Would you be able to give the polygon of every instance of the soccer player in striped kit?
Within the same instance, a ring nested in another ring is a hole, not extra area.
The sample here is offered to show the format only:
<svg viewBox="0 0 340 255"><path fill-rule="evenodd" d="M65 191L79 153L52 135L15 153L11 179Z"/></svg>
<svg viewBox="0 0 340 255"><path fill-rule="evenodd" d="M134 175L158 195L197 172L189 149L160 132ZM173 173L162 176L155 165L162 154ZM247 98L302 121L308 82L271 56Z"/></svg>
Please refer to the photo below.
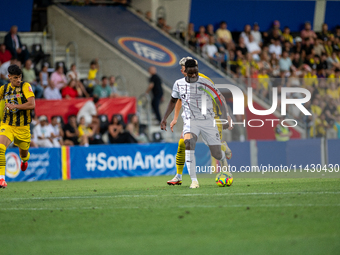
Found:
<svg viewBox="0 0 340 255"><path fill-rule="evenodd" d="M10 83L0 86L0 99L4 99L5 103L3 111L3 116L0 128L0 188L6 188L7 184L5 181L5 176L6 160L5 153L7 148L12 142L19 147L19 152L21 160L21 170L25 171L28 165L27 161L29 160L30 154L28 151L30 146L31 136L30 132L31 112L35 107L35 97L32 88L30 84L22 81L22 70L16 65L10 65L8 69Z"/></svg>

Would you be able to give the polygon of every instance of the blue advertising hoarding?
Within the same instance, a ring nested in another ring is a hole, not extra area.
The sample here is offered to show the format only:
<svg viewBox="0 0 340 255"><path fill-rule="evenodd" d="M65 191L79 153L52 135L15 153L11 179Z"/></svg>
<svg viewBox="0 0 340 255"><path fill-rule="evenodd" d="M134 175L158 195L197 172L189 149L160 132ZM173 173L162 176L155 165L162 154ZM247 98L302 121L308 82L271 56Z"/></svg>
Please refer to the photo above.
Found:
<svg viewBox="0 0 340 255"><path fill-rule="evenodd" d="M19 148L13 149L7 149L6 154L6 182L19 181L25 181L48 180L61 180L61 152L60 148L30 148L30 159L28 163L28 167L26 171L22 172L20 168L21 161L19 155Z"/></svg>
<svg viewBox="0 0 340 255"><path fill-rule="evenodd" d="M82 147L70 147L70 157L71 179L90 178L115 177L140 176L174 175L176 172L176 156L178 144L176 143L164 143L159 144L152 144L138 145L130 144L98 146ZM197 165L210 165L211 160L209 148L203 144L197 144L196 151L196 161Z"/></svg>

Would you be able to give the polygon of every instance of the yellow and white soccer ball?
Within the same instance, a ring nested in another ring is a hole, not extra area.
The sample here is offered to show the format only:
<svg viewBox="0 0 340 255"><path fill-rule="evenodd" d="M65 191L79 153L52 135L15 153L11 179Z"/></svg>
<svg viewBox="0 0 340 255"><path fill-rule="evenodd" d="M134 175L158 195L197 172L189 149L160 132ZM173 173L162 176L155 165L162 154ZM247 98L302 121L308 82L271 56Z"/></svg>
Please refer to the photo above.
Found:
<svg viewBox="0 0 340 255"><path fill-rule="evenodd" d="M231 186L233 182L233 177L231 173L227 172L221 172L216 175L216 180L215 178L216 184L220 187L222 187Z"/></svg>

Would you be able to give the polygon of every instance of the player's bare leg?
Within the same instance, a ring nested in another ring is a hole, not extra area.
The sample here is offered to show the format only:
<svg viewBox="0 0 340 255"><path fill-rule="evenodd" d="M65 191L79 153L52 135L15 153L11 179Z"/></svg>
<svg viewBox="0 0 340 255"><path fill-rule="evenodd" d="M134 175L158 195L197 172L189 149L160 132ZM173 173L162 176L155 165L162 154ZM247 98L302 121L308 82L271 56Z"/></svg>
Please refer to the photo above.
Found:
<svg viewBox="0 0 340 255"><path fill-rule="evenodd" d="M185 148L186 146L185 155L186 165L192 182L190 186L190 188L199 188L199 185L196 174L196 165L195 152L195 148L197 140L197 136L195 134L191 133L185 133L184 136Z"/></svg>
<svg viewBox="0 0 340 255"><path fill-rule="evenodd" d="M0 188L5 188L7 187L7 183L5 182L5 178L6 160L5 154L7 147L11 144L11 140L8 137L4 135L0 135Z"/></svg>
<svg viewBox="0 0 340 255"><path fill-rule="evenodd" d="M228 171L228 163L226 158L226 154L223 150L222 152L221 146L217 145L213 145L209 146L211 153L212 156L216 159L220 161L222 169L225 171Z"/></svg>

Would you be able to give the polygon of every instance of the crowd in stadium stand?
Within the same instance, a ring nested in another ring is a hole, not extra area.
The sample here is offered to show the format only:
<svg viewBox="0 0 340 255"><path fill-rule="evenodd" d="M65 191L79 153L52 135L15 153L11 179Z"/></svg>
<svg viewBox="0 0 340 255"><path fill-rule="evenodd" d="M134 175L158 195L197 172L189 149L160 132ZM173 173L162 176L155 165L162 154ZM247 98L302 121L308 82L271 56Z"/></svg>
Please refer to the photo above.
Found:
<svg viewBox="0 0 340 255"><path fill-rule="evenodd" d="M39 49L39 54L33 51L29 52L27 48L22 43L19 35L17 34L18 28L14 25L4 39L4 43L0 45L0 83L4 84L9 82L7 69L10 65L15 64L22 68L23 76L23 80L30 83L37 99L56 100L65 100L73 98L89 98L90 100L81 108L76 116L69 116L67 123L64 123L61 116L53 116L49 124L47 116L35 116L31 124L32 142L31 147L58 147L62 145L82 145L112 143L144 143L149 141L144 132L145 128L140 126L138 116L134 115L129 116L128 123L125 123L121 115L114 115L111 121L101 119L108 117L98 115L97 111L99 98L116 98L120 96L120 92L114 75L98 77L98 72L99 68L98 59L94 59L89 65L87 79L80 79L80 75L75 64L72 64L68 71L64 62L59 62L55 64L55 68L50 68L48 61L48 56Z"/></svg>
<svg viewBox="0 0 340 255"><path fill-rule="evenodd" d="M288 26L281 29L281 23L275 20L270 31L260 33L260 24L246 25L241 33L231 33L227 28L227 23L223 20L215 32L213 24L202 26L196 31L193 23L189 24L187 30L182 33L182 40L194 51L216 66L222 67L222 69L236 79L253 88L258 96L265 100L269 101L272 87L278 87L279 99L282 87L304 87L311 91L312 100L304 105L314 114L310 117L306 117L296 108L289 109L289 113L297 120L305 124L309 137L319 137L340 138L340 25L336 26L335 31L329 31L327 24L322 24L322 30L319 34L313 31L309 22L305 23L303 30L293 36ZM289 96L299 98L303 95L295 93Z"/></svg>
<svg viewBox="0 0 340 255"><path fill-rule="evenodd" d="M76 145L80 145L85 146L102 144L141 143L147 143L148 139L140 126L138 117L135 113L131 115L127 124L124 123L121 115L113 115L110 123L103 122L100 115L97 114L98 98L94 96L93 100L88 101L80 110L76 116L72 115L68 117L68 122L64 124L62 117L58 116L53 116L49 124L48 119L45 115L39 116L40 117L35 116L31 124L31 132L32 138L31 143L31 147L59 147L63 145L67 145L71 146Z"/></svg>

